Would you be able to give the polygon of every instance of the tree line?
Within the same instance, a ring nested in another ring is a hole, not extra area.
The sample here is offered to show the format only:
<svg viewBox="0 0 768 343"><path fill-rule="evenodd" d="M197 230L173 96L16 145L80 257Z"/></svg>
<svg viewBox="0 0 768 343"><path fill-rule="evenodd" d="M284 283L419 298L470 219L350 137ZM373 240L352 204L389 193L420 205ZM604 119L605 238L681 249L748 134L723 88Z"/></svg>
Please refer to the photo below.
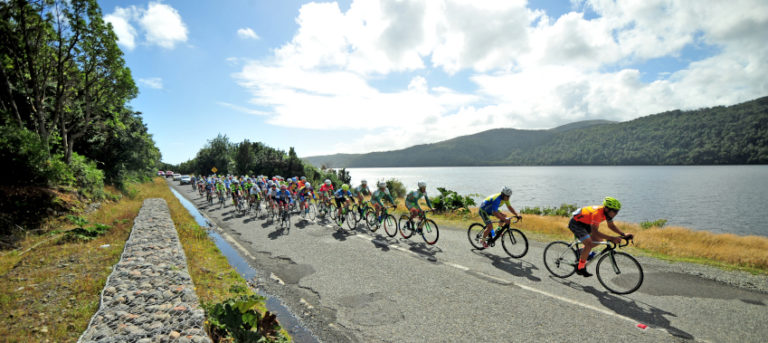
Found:
<svg viewBox="0 0 768 343"><path fill-rule="evenodd" d="M0 158L13 164L13 168L3 168L1 182L7 185L67 185L97 189L102 181L119 185L131 178L145 177L154 170L160 158L160 154L139 113L133 110L126 104L138 95L138 90L117 43L117 38L110 24L104 21L101 9L95 0L11 0L0 2L0 114Z"/></svg>

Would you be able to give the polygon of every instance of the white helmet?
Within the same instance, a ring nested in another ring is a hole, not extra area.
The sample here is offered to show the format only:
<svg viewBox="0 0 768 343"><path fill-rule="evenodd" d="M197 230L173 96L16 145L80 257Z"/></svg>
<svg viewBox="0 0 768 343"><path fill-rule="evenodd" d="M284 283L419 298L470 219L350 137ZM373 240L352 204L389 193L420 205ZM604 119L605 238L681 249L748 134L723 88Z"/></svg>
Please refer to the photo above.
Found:
<svg viewBox="0 0 768 343"><path fill-rule="evenodd" d="M309 182L305 182L305 187L311 187L311 183Z"/></svg>
<svg viewBox="0 0 768 343"><path fill-rule="evenodd" d="M363 179L362 181L361 179L361 184L363 185L367 185L367 180Z"/></svg>
<svg viewBox="0 0 768 343"><path fill-rule="evenodd" d="M327 179L323 182L327 185L331 185L332 181L331 183L331 180Z"/></svg>
<svg viewBox="0 0 768 343"><path fill-rule="evenodd" d="M378 181L378 187L380 188L384 188L386 187L386 183L384 181L380 181L379 183Z"/></svg>
<svg viewBox="0 0 768 343"><path fill-rule="evenodd" d="M422 181L418 182L418 187L421 188L425 188L426 186L426 182Z"/></svg>
<svg viewBox="0 0 768 343"><path fill-rule="evenodd" d="M501 193L507 196L511 196L512 194L512 190L508 187L504 186L501 192Z"/></svg>

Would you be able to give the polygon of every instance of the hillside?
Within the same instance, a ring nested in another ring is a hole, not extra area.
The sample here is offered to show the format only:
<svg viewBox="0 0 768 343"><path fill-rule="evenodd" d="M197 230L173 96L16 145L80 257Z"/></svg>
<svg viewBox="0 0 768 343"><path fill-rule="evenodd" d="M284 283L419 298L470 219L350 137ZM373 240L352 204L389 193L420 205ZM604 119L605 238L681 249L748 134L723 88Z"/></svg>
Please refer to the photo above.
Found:
<svg viewBox="0 0 768 343"><path fill-rule="evenodd" d="M598 120L577 122L546 130L495 129L431 144L418 145L404 149L363 154L341 154L309 157L303 158L314 165L337 168L346 167L398 167L443 166L519 165L654 165L723 164L759 164L768 163L768 96L728 107L723 106L689 111L672 111L651 115L620 123ZM488 149L488 142L492 142L494 148Z"/></svg>

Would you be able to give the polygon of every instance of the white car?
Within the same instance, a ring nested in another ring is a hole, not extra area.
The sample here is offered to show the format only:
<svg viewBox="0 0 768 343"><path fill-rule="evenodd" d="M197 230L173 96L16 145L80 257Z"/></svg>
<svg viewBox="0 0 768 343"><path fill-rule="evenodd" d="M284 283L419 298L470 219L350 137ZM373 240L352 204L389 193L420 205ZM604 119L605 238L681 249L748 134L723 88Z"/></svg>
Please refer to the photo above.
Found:
<svg viewBox="0 0 768 343"><path fill-rule="evenodd" d="M181 185L188 184L192 183L191 182L191 177L188 175L182 175L179 181Z"/></svg>
<svg viewBox="0 0 768 343"><path fill-rule="evenodd" d="M182 175L177 173L175 174L173 174L173 181L179 181L181 179Z"/></svg>

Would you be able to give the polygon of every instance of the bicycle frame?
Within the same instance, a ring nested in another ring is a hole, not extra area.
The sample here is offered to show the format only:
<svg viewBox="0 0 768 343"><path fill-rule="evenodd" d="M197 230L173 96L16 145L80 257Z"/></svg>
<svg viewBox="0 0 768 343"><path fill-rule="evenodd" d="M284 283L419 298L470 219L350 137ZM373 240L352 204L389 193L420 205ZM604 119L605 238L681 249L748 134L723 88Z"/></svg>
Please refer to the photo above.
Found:
<svg viewBox="0 0 768 343"><path fill-rule="evenodd" d="M499 239L501 238L506 231L510 229L510 225L518 223L521 220L517 219L513 221L510 220L510 222L501 226L499 231L494 234L496 235L487 240L488 245L491 246ZM493 224L500 224L504 222L500 221L494 221Z"/></svg>

